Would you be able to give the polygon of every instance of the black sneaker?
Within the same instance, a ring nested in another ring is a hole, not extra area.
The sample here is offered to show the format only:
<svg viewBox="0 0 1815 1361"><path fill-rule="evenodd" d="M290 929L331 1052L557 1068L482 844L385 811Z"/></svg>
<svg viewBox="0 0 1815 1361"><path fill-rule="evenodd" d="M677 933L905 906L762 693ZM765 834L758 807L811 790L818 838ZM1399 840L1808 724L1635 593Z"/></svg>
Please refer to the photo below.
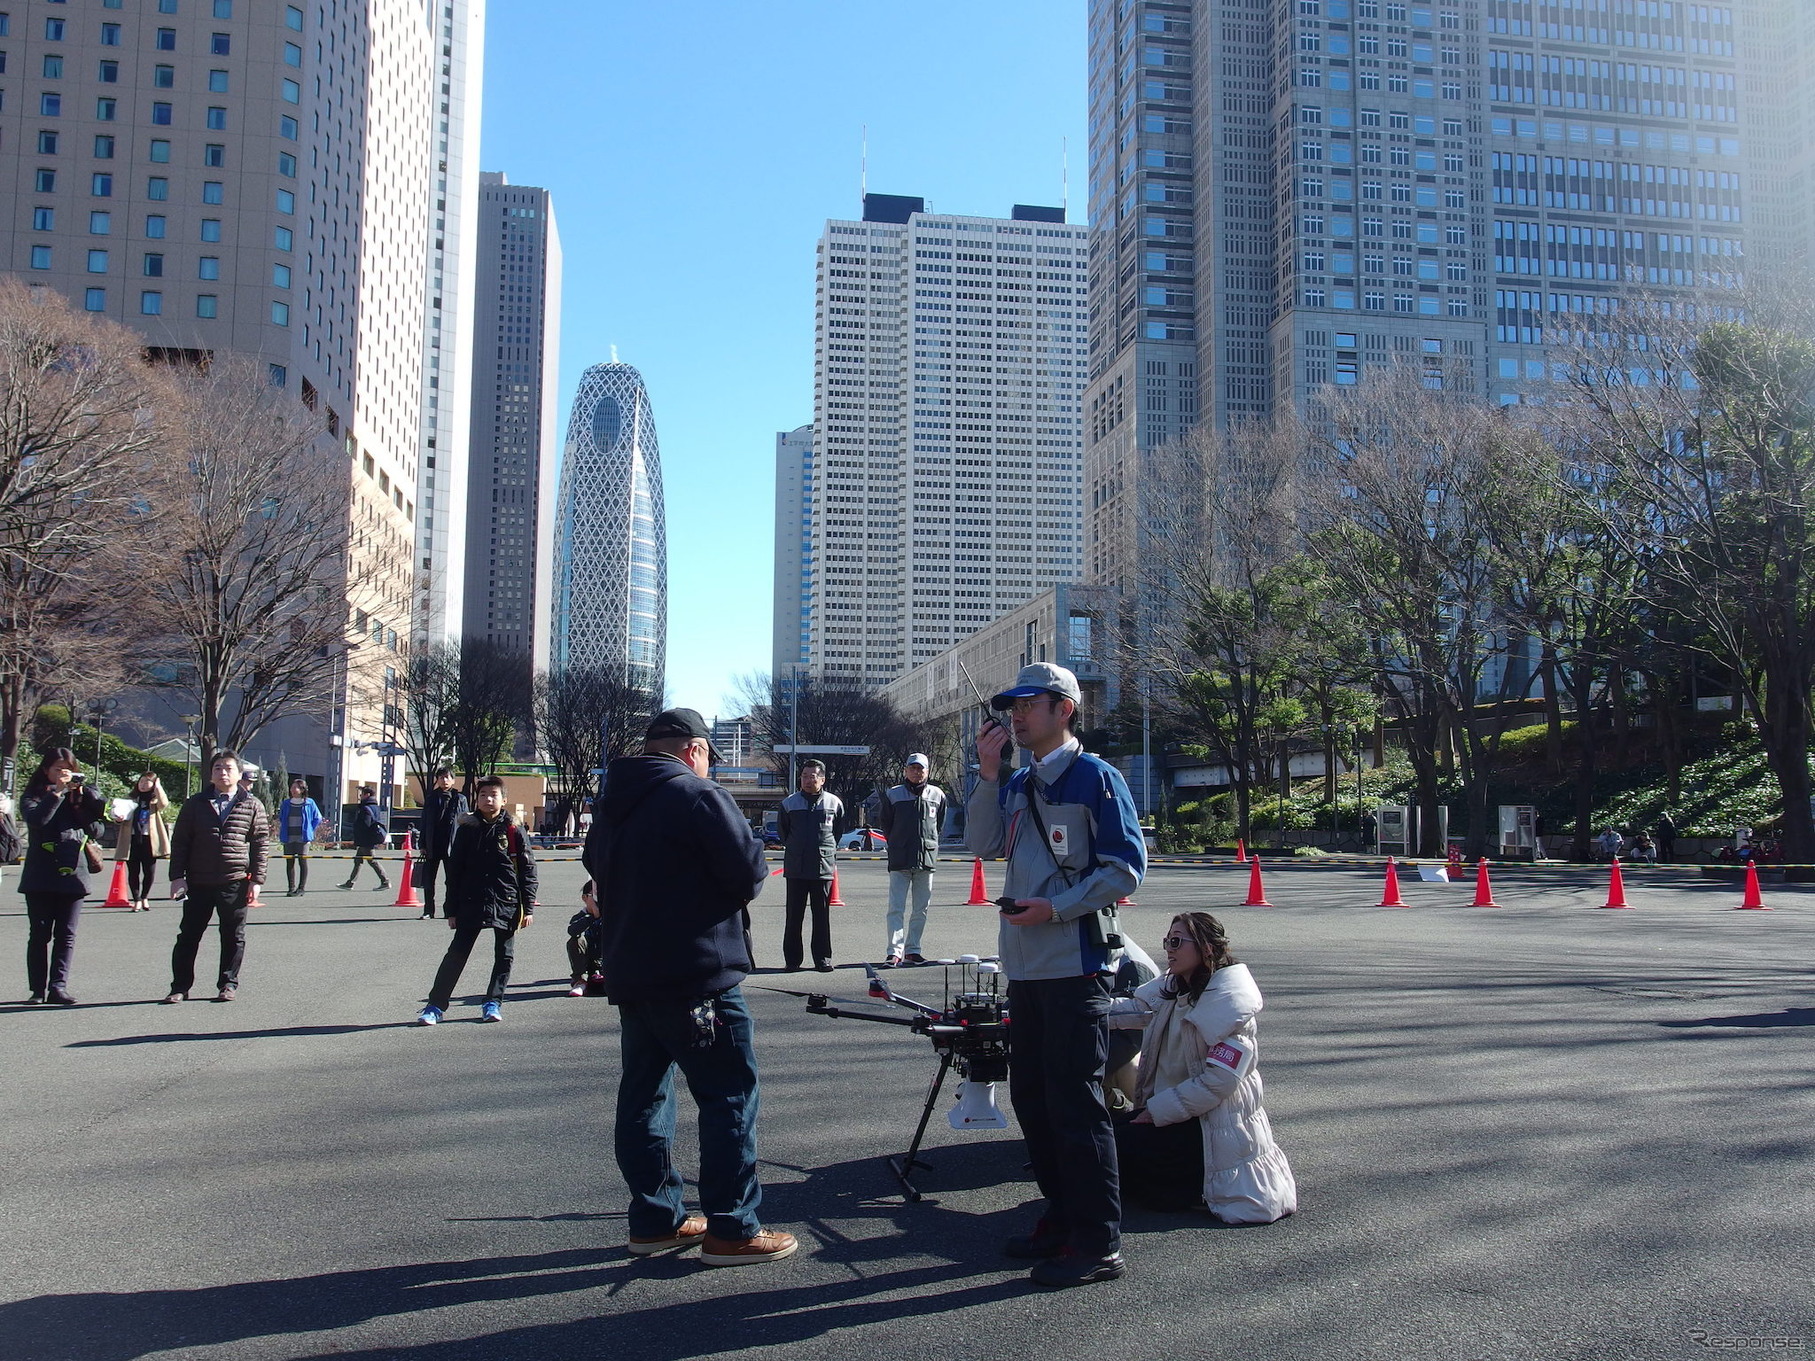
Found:
<svg viewBox="0 0 1815 1361"><path fill-rule="evenodd" d="M1030 1279L1037 1284L1051 1288L1073 1287L1117 1279L1126 1274L1125 1262L1119 1253L1102 1256L1080 1254L1068 1251L1037 1263L1031 1270Z"/></svg>
<svg viewBox="0 0 1815 1361"><path fill-rule="evenodd" d="M1032 1233L1010 1237L1004 1244L1003 1251L1006 1256L1021 1259L1045 1259L1060 1256L1066 1249L1067 1240L1064 1234L1050 1227L1046 1219L1042 1218L1036 1225Z"/></svg>

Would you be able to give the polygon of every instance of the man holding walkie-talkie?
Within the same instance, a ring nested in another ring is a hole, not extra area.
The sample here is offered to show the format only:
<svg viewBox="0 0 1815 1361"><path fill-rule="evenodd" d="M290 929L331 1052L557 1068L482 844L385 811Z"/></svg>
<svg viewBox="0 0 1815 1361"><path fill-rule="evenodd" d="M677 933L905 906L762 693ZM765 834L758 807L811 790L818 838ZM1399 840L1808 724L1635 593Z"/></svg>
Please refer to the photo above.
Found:
<svg viewBox="0 0 1815 1361"><path fill-rule="evenodd" d="M1105 761L1084 752L1075 734L1081 693L1074 673L1051 663L1023 666L1013 685L989 701L1033 759L1028 767L1006 775L1001 766L1008 736L1000 718L984 725L978 741L979 779L967 801L967 840L973 855L1007 858L998 951L1008 980L1011 1025L1010 1094L1047 1209L1032 1233L1009 1239L1005 1249L1010 1256L1037 1259L1031 1279L1049 1287L1080 1285L1121 1277L1119 1179L1111 1120L1101 1093L1107 1053L1111 952L1117 945L1114 905L1140 884L1147 858L1135 806L1122 775Z"/></svg>

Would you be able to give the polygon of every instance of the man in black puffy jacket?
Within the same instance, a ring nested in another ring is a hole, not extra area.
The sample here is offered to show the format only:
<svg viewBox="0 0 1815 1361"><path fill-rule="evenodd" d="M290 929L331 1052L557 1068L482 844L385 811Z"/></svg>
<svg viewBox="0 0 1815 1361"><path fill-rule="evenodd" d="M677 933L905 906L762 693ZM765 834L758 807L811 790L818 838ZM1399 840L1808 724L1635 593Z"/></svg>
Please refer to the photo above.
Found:
<svg viewBox="0 0 1815 1361"><path fill-rule="evenodd" d="M504 780L489 775L476 782L476 811L461 816L447 854L445 915L454 935L432 986L428 1002L418 1016L418 1025L436 1025L451 1004L452 995L478 936L489 928L495 937L495 960L480 1020L498 1022L513 962L515 932L532 924L538 889L537 873L526 835L504 804Z"/></svg>
<svg viewBox="0 0 1815 1361"><path fill-rule="evenodd" d="M796 1250L794 1236L764 1229L760 1221L755 1124L759 1101L752 1023L738 986L751 968L746 909L768 878L760 844L727 791L705 777L714 761L709 729L697 711L673 708L655 716L646 734L644 755L611 761L583 857L596 886L607 994L620 1012L621 1073L616 1112L615 1153L632 1198L628 1212L629 1250L638 1256L699 1244L704 1264L728 1266L776 1260ZM673 1073L678 1065L699 1107L701 1215L686 1213L681 1177L672 1165Z"/></svg>

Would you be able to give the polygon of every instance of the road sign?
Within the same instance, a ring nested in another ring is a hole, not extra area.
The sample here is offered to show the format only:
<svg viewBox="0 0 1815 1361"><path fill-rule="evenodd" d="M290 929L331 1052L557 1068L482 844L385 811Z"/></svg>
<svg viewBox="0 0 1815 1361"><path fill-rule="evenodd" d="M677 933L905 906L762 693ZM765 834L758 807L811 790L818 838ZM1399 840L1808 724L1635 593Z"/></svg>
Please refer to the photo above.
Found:
<svg viewBox="0 0 1815 1361"><path fill-rule="evenodd" d="M771 749L774 753L785 755L818 755L867 756L872 752L868 745L830 745L776 744Z"/></svg>

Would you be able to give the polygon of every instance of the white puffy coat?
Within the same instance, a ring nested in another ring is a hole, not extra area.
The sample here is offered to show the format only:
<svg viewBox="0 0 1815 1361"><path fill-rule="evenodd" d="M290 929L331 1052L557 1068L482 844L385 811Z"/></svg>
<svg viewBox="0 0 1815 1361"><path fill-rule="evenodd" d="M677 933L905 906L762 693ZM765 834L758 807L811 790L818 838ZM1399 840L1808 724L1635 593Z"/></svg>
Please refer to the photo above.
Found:
<svg viewBox="0 0 1815 1361"><path fill-rule="evenodd" d="M1287 1159L1275 1142L1263 1105L1255 1019L1264 1002L1247 966L1236 964L1217 970L1197 1002L1162 995L1169 978L1161 976L1113 1003L1109 1024L1115 1028L1145 1028L1136 1098L1158 1126L1196 1118L1201 1127L1205 1167L1204 1198L1213 1216L1230 1223L1268 1223L1296 1211L1296 1185Z"/></svg>

